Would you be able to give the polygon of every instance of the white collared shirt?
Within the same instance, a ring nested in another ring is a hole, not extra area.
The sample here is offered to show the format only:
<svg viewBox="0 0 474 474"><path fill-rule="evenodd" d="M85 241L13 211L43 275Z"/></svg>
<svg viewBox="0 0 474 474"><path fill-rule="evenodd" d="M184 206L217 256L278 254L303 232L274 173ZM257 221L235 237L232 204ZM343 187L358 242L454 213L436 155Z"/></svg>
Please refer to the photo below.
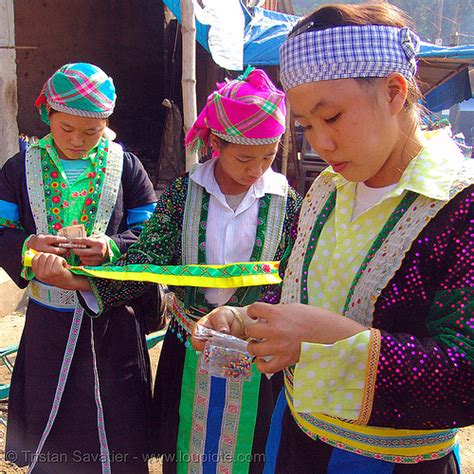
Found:
<svg viewBox="0 0 474 474"><path fill-rule="evenodd" d="M265 194L285 195L285 188L287 184L286 177L269 168L256 183L251 186L235 211L231 209L214 176L214 170L217 159L212 159L201 165L191 174L190 178L205 189L210 195L206 234L206 264L222 264L249 261L255 243L258 219L259 201ZM208 289L204 290L206 299L209 303L217 305L226 304L236 289Z"/></svg>

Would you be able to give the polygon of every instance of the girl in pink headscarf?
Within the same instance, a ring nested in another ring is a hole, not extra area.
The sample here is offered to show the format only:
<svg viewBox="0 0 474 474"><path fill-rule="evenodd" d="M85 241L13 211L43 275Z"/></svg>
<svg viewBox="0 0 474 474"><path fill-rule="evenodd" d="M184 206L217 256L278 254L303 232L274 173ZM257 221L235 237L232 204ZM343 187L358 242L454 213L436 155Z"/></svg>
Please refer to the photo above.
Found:
<svg viewBox="0 0 474 474"><path fill-rule="evenodd" d="M293 222L302 201L283 176L271 169L285 125L285 97L262 70L249 69L243 76L220 85L209 97L205 106L186 138L186 146L198 151L201 157L211 150L215 159L199 164L188 174L175 180L161 196L154 214L143 231L139 242L114 264L222 264L247 261L279 260L294 238ZM183 468L198 472L232 472L238 465L238 472L261 472L264 460L264 448L274 402L271 382L254 370L251 381L243 383L209 376L199 369L198 356L188 341L195 321L219 305L244 306L263 298L270 303L279 299L279 287L259 287L220 289L180 287L173 289L175 296L170 308L171 319L160 358L155 389L154 410L156 421L156 454L164 454L163 465L165 473L179 471ZM92 290L97 300L97 317L106 309L140 295L148 285L136 282L115 283L107 280L88 280L63 270L59 256L50 273L41 275L43 281L53 278L56 285L79 290ZM34 266L40 267L40 257L35 257Z"/></svg>

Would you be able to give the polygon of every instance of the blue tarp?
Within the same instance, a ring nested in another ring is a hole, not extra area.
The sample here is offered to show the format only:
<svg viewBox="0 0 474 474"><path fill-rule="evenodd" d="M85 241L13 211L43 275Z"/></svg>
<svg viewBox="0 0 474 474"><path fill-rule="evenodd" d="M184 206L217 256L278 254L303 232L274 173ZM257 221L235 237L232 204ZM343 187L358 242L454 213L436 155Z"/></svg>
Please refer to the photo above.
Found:
<svg viewBox="0 0 474 474"><path fill-rule="evenodd" d="M469 78L468 70L466 69L455 76L433 90L433 91L426 95L424 104L427 109L433 112L439 112L448 109L455 104L470 99L473 95Z"/></svg>
<svg viewBox="0 0 474 474"><path fill-rule="evenodd" d="M462 59L473 61L474 55L474 45L465 45L453 47L438 46L428 43L422 43L421 45L420 56L427 59L429 58Z"/></svg>
<svg viewBox="0 0 474 474"><path fill-rule="evenodd" d="M473 97L473 92L469 77L469 71L467 67L450 79L436 88L426 96L424 105L432 112L439 112L449 108L453 105L469 99ZM465 61L466 65L474 65L474 45L466 45L454 47L448 47L438 46L427 43L422 43L419 55L422 58L436 64L436 60L446 60Z"/></svg>
<svg viewBox="0 0 474 474"><path fill-rule="evenodd" d="M259 8L248 9L242 5L243 12L245 17L244 44L244 65L263 66L279 65L279 48L296 22L298 21L299 17ZM429 93L426 98L426 106L433 111L438 111L449 108L451 105L473 97L467 69ZM438 58L458 60L465 60L467 64L474 65L474 45L468 45L448 48L427 43L422 43L419 56L426 59L430 59L434 61ZM209 26L196 22L197 40L209 52L207 38ZM181 21L180 0L163 0L165 5L169 8L179 21Z"/></svg>
<svg viewBox="0 0 474 474"><path fill-rule="evenodd" d="M294 24L298 21L299 17L272 11L256 7L257 8L248 9L242 5L243 12L245 19L244 42L244 65L262 66L279 65L279 48L291 30ZM209 30L209 26L196 21L196 37L198 42L209 52L209 47L207 39ZM163 2L175 16L180 23L181 21L181 15L180 0L163 0Z"/></svg>

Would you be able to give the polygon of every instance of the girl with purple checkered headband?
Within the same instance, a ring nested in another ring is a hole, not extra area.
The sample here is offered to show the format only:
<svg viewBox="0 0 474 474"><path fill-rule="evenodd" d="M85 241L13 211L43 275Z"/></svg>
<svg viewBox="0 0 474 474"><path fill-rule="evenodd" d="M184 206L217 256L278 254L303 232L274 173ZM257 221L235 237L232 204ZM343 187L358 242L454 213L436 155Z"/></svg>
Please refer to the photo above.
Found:
<svg viewBox="0 0 474 474"><path fill-rule="evenodd" d="M285 368L285 385L274 412L267 447L264 473L460 473L456 428L474 423L474 334L472 276L473 260L472 196L474 169L444 132L424 136L420 126L415 62L420 42L402 11L387 3L335 4L319 8L296 25L281 48L280 78L297 121L303 126L309 144L329 166L317 177L305 198L298 224L298 235L287 263L280 305L257 303L245 308L245 335L252 340L248 348L261 372L272 373ZM215 312L206 319L209 327L226 315Z"/></svg>

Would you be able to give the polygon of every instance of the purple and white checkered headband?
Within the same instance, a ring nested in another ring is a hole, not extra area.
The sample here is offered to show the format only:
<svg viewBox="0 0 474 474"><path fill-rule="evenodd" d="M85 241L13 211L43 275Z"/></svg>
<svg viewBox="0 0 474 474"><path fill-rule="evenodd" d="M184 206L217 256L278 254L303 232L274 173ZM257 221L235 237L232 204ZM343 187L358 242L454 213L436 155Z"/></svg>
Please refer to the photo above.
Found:
<svg viewBox="0 0 474 474"><path fill-rule="evenodd" d="M280 49L280 79L284 89L287 90L302 84L321 81L348 78L387 77L391 72L398 72L410 80L415 76L417 68L416 57L419 50L420 41L418 36L408 28L402 28L379 25L362 25L360 26L345 26L329 28L321 30L308 30L290 37L284 42Z"/></svg>

